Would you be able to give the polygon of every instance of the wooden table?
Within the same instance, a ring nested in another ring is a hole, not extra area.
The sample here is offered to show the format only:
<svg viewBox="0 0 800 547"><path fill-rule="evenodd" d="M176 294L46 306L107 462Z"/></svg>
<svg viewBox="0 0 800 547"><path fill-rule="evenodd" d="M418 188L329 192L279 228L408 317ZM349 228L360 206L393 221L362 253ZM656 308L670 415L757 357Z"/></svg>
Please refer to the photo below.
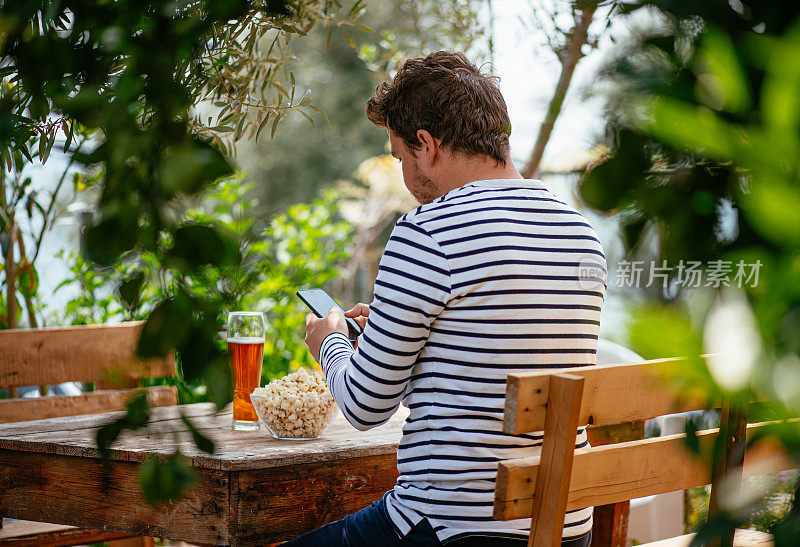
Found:
<svg viewBox="0 0 800 547"><path fill-rule="evenodd" d="M396 451L407 409L403 408L386 424L367 432L358 432L340 415L320 439L309 441L276 441L266 431L246 432L231 431L231 411L213 414L213 405L206 403L175 407L154 408L148 429L123 435L114 445L110 463L100 460L94 447L97 428L121 414L113 413L51 419L0 425L0 514L7 517L131 533L211 545L260 545L285 540L362 508L393 487L397 476ZM140 493L138 471L145 458L174 453L176 447L189 458L200 479L181 500L154 507L146 505ZM199 430L216 441L217 453L212 456L196 450L178 411L192 417Z"/></svg>

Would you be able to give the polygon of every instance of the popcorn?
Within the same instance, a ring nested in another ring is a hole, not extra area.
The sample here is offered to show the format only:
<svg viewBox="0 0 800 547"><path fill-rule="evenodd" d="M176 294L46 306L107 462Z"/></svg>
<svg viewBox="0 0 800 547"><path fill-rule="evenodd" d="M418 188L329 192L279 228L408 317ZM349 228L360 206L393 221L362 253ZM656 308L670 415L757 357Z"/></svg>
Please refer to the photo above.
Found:
<svg viewBox="0 0 800 547"><path fill-rule="evenodd" d="M317 438L332 421L338 410L322 374L317 372L310 374L302 368L282 378L271 381L267 386L256 388L251 395L251 399L261 420L276 438Z"/></svg>

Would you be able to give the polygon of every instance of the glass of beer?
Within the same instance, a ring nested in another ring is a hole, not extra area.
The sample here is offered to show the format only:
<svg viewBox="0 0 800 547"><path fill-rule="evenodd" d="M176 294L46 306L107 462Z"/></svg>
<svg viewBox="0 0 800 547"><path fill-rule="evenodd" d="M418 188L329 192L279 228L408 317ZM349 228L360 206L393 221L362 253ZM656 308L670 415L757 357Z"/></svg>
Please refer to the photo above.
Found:
<svg viewBox="0 0 800 547"><path fill-rule="evenodd" d="M227 328L227 344L230 357L234 381L233 416L233 430L250 431L259 429L258 418L249 395L260 385L265 336L265 322L262 312L235 311L229 314Z"/></svg>

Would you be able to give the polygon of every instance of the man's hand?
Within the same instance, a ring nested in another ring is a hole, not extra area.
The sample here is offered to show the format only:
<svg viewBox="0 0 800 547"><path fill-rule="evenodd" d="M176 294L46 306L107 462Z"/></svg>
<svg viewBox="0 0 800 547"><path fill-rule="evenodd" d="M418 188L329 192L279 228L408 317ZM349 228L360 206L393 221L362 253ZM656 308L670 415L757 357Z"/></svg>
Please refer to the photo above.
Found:
<svg viewBox="0 0 800 547"><path fill-rule="evenodd" d="M363 329L366 325L367 319L370 313L369 305L362 303L358 303L351 309L346 311L344 315L349 318L353 318Z"/></svg>
<svg viewBox="0 0 800 547"><path fill-rule="evenodd" d="M332 307L329 311L327 317L319 318L313 313L308 313L306 317L306 324L307 332L305 338L305 342L315 360L319 363L319 354L322 343L327 336L335 332L339 332L348 335L348 328L344 316L338 308Z"/></svg>

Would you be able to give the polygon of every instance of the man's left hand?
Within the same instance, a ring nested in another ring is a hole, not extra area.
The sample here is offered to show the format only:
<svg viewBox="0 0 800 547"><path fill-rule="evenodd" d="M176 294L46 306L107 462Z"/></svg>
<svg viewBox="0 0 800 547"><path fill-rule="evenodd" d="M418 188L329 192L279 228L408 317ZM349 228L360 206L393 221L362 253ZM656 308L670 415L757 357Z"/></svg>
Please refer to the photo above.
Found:
<svg viewBox="0 0 800 547"><path fill-rule="evenodd" d="M306 324L307 332L305 338L305 342L315 360L319 363L319 354L322 343L327 336L335 332L339 332L347 336L348 334L348 328L343 313L337 307L332 307L329 311L327 317L319 318L314 313L308 313L306 317Z"/></svg>

